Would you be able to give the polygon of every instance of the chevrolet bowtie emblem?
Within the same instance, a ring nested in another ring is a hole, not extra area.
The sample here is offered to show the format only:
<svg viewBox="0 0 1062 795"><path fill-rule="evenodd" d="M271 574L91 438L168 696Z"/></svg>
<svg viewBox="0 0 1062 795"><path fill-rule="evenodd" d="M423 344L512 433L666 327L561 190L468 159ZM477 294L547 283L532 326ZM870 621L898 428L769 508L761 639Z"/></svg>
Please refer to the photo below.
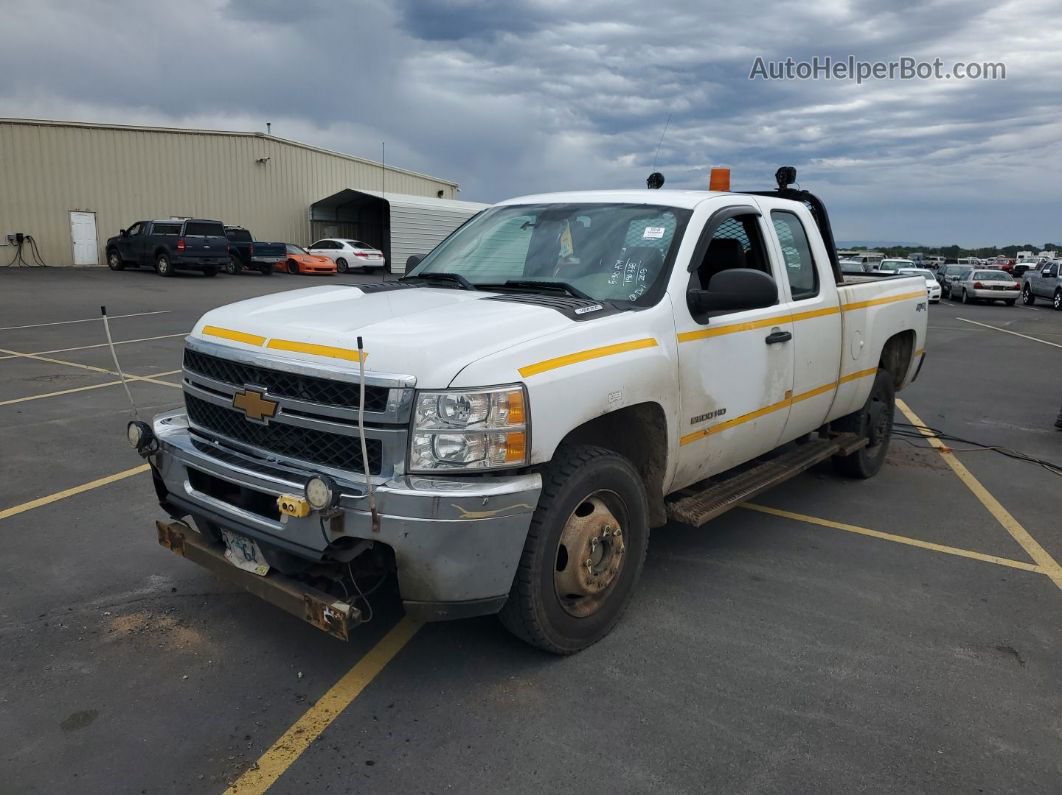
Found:
<svg viewBox="0 0 1062 795"><path fill-rule="evenodd" d="M231 406L244 412L248 419L257 422L265 424L266 420L275 416L279 403L265 398L262 391L247 387L242 391L234 393Z"/></svg>

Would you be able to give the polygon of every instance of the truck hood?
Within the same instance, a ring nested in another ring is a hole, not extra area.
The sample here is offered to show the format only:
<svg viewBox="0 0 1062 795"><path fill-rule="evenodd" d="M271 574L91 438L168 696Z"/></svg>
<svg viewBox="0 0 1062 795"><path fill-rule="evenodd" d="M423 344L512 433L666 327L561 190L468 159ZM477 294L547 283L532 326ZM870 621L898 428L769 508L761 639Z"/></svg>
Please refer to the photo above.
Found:
<svg viewBox="0 0 1062 795"><path fill-rule="evenodd" d="M414 375L420 388L445 388L465 366L491 354L567 328L574 322L550 308L505 301L484 300L491 294L445 288L417 287L366 293L354 286L321 286L250 299L215 309L200 318L191 336L204 342L263 351L281 358L357 368L357 336L363 337L367 373ZM281 350L273 345L281 340Z"/></svg>

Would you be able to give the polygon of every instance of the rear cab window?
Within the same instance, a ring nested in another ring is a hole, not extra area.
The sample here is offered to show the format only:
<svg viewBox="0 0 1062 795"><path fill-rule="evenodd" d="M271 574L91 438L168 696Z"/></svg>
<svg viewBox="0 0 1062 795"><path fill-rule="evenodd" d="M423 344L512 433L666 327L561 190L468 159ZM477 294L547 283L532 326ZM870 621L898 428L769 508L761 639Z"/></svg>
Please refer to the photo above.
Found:
<svg viewBox="0 0 1062 795"><path fill-rule="evenodd" d="M771 214L772 223L780 243L786 272L791 290L792 300L796 301L816 297L819 293L819 274L811 250L809 241L802 223L794 213L782 210L773 210Z"/></svg>
<svg viewBox="0 0 1062 795"><path fill-rule="evenodd" d="M233 242L253 242L252 236L248 230L242 229L231 228L225 230L225 234L228 239Z"/></svg>
<svg viewBox="0 0 1062 795"><path fill-rule="evenodd" d="M223 225L217 222L190 222L185 223L184 236L211 237L225 237L225 231Z"/></svg>

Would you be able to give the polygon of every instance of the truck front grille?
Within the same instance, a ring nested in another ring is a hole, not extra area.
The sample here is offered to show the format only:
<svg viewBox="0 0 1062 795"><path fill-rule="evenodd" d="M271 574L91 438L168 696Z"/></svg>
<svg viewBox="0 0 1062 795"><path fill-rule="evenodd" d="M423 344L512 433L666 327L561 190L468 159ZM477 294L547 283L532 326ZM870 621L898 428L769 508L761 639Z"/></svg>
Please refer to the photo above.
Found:
<svg viewBox="0 0 1062 795"><path fill-rule="evenodd" d="M364 471L359 437L343 435L273 422L267 425L249 422L241 412L215 404L185 393L185 401L189 418L193 424L241 443L286 457L333 468L356 471ZM370 474L380 474L382 467L382 444L380 439L366 439Z"/></svg>
<svg viewBox="0 0 1062 795"><path fill-rule="evenodd" d="M281 371L220 358L187 348L184 352L184 367L188 371L241 388L249 384L265 388L271 396L303 400L324 405L355 409L360 405L358 384ZM382 412L386 410L389 392L387 387L366 385L366 412Z"/></svg>

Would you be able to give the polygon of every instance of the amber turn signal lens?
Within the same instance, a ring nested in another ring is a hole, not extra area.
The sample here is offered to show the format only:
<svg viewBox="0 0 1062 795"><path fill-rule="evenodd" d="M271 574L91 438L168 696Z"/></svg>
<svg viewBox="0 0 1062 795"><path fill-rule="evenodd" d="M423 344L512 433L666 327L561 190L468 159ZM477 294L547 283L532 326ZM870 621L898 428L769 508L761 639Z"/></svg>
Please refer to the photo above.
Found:
<svg viewBox="0 0 1062 795"><path fill-rule="evenodd" d="M506 433L506 444L505 459L506 463L522 462L526 460L526 433L522 431Z"/></svg>

